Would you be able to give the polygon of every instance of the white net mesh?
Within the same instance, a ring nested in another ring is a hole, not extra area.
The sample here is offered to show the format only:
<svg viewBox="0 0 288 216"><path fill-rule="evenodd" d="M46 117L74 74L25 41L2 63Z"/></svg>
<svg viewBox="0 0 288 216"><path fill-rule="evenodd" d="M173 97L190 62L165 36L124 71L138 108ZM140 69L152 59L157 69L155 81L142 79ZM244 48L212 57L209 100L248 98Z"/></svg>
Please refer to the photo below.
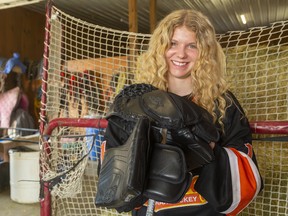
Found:
<svg viewBox="0 0 288 216"><path fill-rule="evenodd" d="M138 54L146 49L150 35L118 31L91 24L72 17L53 7L51 19L47 18L51 26L46 31L50 38L49 44L46 44L50 54L43 57L50 63L44 71L49 76L43 81L47 88L42 91L46 96L47 100L42 109L41 121L47 123L56 118L62 117L73 118L96 118L103 117L115 95L126 85L131 83L133 79L134 62ZM227 56L227 75L233 91L247 112L250 121L266 121L270 120L288 121L288 73L287 69L288 59L288 21L274 23L269 27L254 28L244 32L230 32L217 36ZM287 201L288 197L288 168L287 164L288 152L287 142L263 142L255 141L254 146L258 159L260 170L264 179L265 188L257 198L241 215L288 215ZM52 196L52 215L124 215L108 209L95 207L94 202L96 192L97 176L97 160L90 154L82 180L82 192L73 197L65 198L57 196ZM86 135L89 128L71 127L68 134ZM101 138L97 135L96 142L101 142ZM58 149L61 153L64 149ZM97 154L97 148L93 152ZM49 157L54 157L51 153Z"/></svg>
<svg viewBox="0 0 288 216"><path fill-rule="evenodd" d="M252 29L248 32L234 32L224 35L219 35L219 40L226 53L227 59L227 74L231 82L232 89L248 112L250 120L288 120L288 111L287 94L288 90L287 81L288 77L287 73L288 43L288 38L287 31L288 21L275 23L271 27L263 28L256 28Z"/></svg>
<svg viewBox="0 0 288 216"><path fill-rule="evenodd" d="M51 187L50 190L52 196L64 198L71 197L75 197L75 195L82 192L82 179L87 163L89 157L89 153L92 151L94 140L95 135L79 135L81 136L73 135L64 135L70 132L65 127L56 135L42 137L43 149L41 152L41 163L42 173L41 180L44 182L49 182Z"/></svg>
<svg viewBox="0 0 288 216"><path fill-rule="evenodd" d="M150 35L137 34L133 33L117 31L103 27L93 25L69 16L54 8L50 22L51 26L49 33L51 39L49 46L49 61L47 91L47 100L46 111L48 119L53 119L59 117L77 117L96 116L103 115L107 109L109 102L113 99L113 95L121 90L125 84L130 84L133 77L133 63L135 58L148 42Z"/></svg>

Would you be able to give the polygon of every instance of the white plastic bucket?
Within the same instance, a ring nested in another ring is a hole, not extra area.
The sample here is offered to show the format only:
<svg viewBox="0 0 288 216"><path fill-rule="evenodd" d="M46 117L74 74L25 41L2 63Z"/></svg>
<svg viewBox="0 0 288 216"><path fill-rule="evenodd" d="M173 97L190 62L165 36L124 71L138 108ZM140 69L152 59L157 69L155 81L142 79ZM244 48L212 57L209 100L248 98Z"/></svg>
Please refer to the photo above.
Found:
<svg viewBox="0 0 288 216"><path fill-rule="evenodd" d="M39 202L40 185L39 168L40 170L39 161L39 156L40 152L35 150L26 148L27 149L15 149L9 149L10 165L10 196L13 201L20 203L34 203Z"/></svg>

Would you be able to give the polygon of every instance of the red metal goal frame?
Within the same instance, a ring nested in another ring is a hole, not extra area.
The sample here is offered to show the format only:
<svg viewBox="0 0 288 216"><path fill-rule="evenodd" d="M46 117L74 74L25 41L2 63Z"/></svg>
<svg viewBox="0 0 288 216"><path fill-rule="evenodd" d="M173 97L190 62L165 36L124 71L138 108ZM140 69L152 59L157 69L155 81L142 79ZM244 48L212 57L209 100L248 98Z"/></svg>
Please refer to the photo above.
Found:
<svg viewBox="0 0 288 216"><path fill-rule="evenodd" d="M105 129L108 123L106 119L98 119L76 118L57 118L50 121L47 126L43 134L44 135L51 135L54 129L61 127L73 127L94 128ZM283 135L288 134L288 121L255 121L250 123L250 127L253 134L268 134ZM52 216L51 201L51 196L47 182L44 186L44 197L40 201L40 216ZM43 150L44 149L50 149L48 148L44 148L48 146L44 146ZM48 145L48 143L44 143L44 145Z"/></svg>

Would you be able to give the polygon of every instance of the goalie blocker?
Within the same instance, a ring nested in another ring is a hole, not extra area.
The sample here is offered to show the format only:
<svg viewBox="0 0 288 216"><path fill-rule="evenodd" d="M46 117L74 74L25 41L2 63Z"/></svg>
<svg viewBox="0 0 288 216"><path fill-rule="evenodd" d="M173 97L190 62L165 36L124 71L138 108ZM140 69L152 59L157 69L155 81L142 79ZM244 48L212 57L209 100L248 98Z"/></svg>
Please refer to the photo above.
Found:
<svg viewBox="0 0 288 216"><path fill-rule="evenodd" d="M115 99L107 117L108 121L108 126L105 133L106 147L105 155L101 165L95 202L97 206L101 206L109 208L114 208L119 212L127 212L144 203L149 199L170 203L179 202L185 194L191 182L193 170L211 162L214 158L213 152L209 145L210 142L217 142L219 138L219 134L216 128L212 122L212 118L208 112L185 98L166 92L159 90L152 86L147 84L134 84L123 89ZM163 128L167 129L167 136L162 136L161 131Z"/></svg>

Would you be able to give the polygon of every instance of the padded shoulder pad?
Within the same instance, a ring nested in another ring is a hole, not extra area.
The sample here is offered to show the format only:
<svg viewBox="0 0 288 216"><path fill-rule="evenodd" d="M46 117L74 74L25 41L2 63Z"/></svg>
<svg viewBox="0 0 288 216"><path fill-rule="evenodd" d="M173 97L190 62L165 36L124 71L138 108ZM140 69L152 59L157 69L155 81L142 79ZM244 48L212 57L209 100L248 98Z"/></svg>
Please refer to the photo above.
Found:
<svg viewBox="0 0 288 216"><path fill-rule="evenodd" d="M185 126L194 125L198 123L203 120L207 121L211 123L213 122L213 120L212 116L209 112L192 101L185 98L172 93L168 93L176 105L177 103L177 108L182 115L182 117Z"/></svg>
<svg viewBox="0 0 288 216"><path fill-rule="evenodd" d="M212 123L212 117L206 110L194 103L182 97L172 93L166 92L159 90L155 90L142 95L140 103L142 108L144 112L154 120L159 123L159 126L164 127L170 129L177 129L188 126L199 124L204 118L206 122L207 121Z"/></svg>
<svg viewBox="0 0 288 216"><path fill-rule="evenodd" d="M183 127L183 121L182 114L178 108L177 109L177 104L175 104L170 95L170 94L160 90L156 90L142 95L140 103L142 108L144 112L156 122L161 127L167 128L169 129Z"/></svg>

